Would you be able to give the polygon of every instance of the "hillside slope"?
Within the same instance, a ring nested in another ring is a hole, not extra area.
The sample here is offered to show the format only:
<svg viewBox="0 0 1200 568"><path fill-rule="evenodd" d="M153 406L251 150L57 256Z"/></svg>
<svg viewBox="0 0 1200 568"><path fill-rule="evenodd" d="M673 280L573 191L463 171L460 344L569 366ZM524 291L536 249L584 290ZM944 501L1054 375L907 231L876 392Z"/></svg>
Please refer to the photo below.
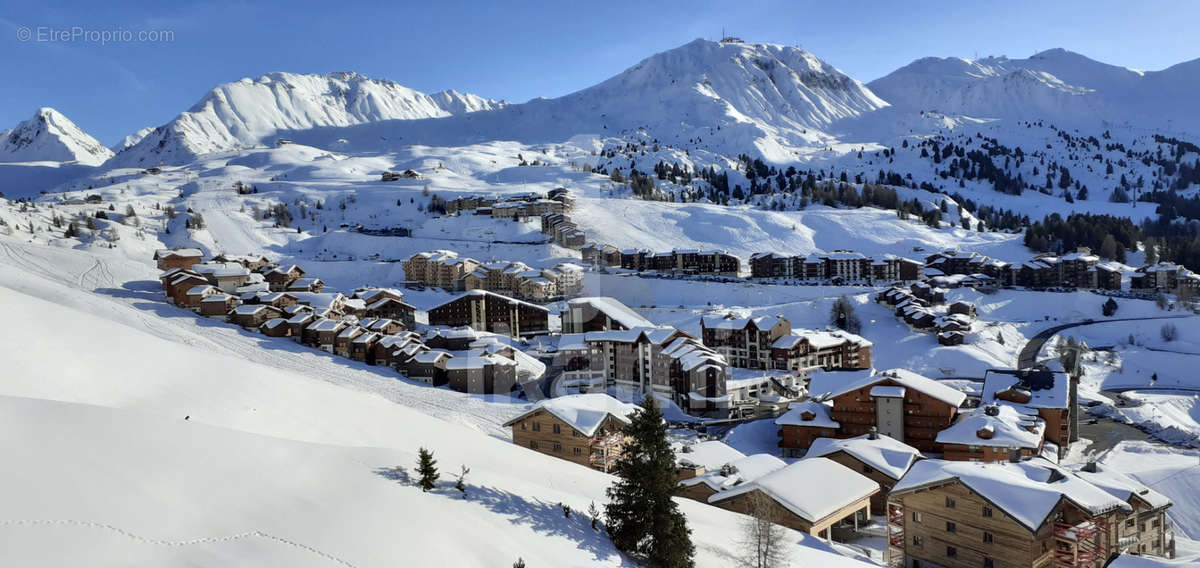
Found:
<svg viewBox="0 0 1200 568"><path fill-rule="evenodd" d="M565 520L559 502L583 512L592 501L602 504L610 476L523 449L479 430L496 432L501 421L525 408L507 397L492 400L416 385L394 375L355 385L337 384L320 369L333 364L346 376L367 376L369 371L263 338L168 307L125 276L140 272L113 251L105 255L24 245L0 236L0 297L12 324L0 329L0 358L7 362L5 380L0 386L0 450L18 466L0 471L0 498L7 504L0 528L0 564L32 566L94 565L351 566L506 566L521 556L530 566L633 566L579 513ZM736 551L737 515L690 501L680 501L697 541L698 567L726 566ZM804 564L851 568L865 565L837 554L814 538L789 532L789 557ZM427 494L403 480L421 446L434 451L443 475L440 488ZM412 397L423 391L443 397L444 405L422 412L388 399L388 382ZM470 468L466 501L451 486L460 464ZM55 261L37 274L33 258ZM489 420L490 427L464 425ZM491 414L471 410L491 406Z"/></svg>

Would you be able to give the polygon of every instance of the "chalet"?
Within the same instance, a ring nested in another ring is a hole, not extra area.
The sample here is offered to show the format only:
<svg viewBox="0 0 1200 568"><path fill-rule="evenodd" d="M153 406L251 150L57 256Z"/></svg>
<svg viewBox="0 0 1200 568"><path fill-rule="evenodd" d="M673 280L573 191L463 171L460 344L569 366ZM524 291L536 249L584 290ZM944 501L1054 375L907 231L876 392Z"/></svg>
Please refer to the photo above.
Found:
<svg viewBox="0 0 1200 568"><path fill-rule="evenodd" d="M182 248L178 249L159 249L154 254L152 259L156 261L158 270L166 270L174 268L187 269L194 265L202 262L203 254L199 249L193 248Z"/></svg>
<svg viewBox="0 0 1200 568"><path fill-rule="evenodd" d="M299 311L292 314L286 320L286 325L288 329L287 336L298 342L303 341L303 331L312 323L317 319L317 316L310 311Z"/></svg>
<svg viewBox="0 0 1200 568"><path fill-rule="evenodd" d="M939 345L946 346L953 346L965 344L966 334L961 331L956 331L948 330L946 331L941 331L937 333L937 341Z"/></svg>
<svg viewBox="0 0 1200 568"><path fill-rule="evenodd" d="M367 364L387 366L399 371L406 370L408 361L418 353L431 350L421 342L419 337L415 332L405 331L392 335L384 335L373 345L373 357L367 357Z"/></svg>
<svg viewBox="0 0 1200 568"><path fill-rule="evenodd" d="M781 458L768 454L756 454L748 456L744 455L701 470L699 474L680 481L680 496L707 504L715 495L754 481L763 476L782 469L788 465Z"/></svg>
<svg viewBox="0 0 1200 568"><path fill-rule="evenodd" d="M164 286L164 290L168 298L173 304L183 307L187 306L187 293L191 290L199 286L206 286L210 285L209 280L188 271L182 271L175 274Z"/></svg>
<svg viewBox="0 0 1200 568"><path fill-rule="evenodd" d="M270 260L264 256L260 255L239 255L222 253L212 257L212 262L221 263L236 263L252 271L257 271L271 264Z"/></svg>
<svg viewBox="0 0 1200 568"><path fill-rule="evenodd" d="M257 329L268 320L279 317L283 314L282 310L268 305L259 304L255 305L239 305L235 309L229 313L229 322L247 329Z"/></svg>
<svg viewBox="0 0 1200 568"><path fill-rule="evenodd" d="M299 300L295 295L284 292L272 292L257 296L257 302L273 306L282 309L288 308L294 306L299 305Z"/></svg>
<svg viewBox="0 0 1200 568"><path fill-rule="evenodd" d="M312 308L321 315L330 316L339 316L343 314L343 309L346 301L346 297L340 293L328 293L324 292L320 293L306 292L289 292L290 295L295 297L298 304L308 306Z"/></svg>
<svg viewBox="0 0 1200 568"><path fill-rule="evenodd" d="M306 292L321 293L324 287L324 282L318 278L298 278L287 284L286 291L291 292Z"/></svg>
<svg viewBox="0 0 1200 568"><path fill-rule="evenodd" d="M198 312L202 301L206 298L216 294L221 293L213 286L205 284L203 285L197 285L190 288L184 293L184 301L178 306L188 308Z"/></svg>
<svg viewBox="0 0 1200 568"><path fill-rule="evenodd" d="M271 291L281 292L286 291L293 282L304 276L305 272L301 267L294 265L276 267L268 271L264 275L264 279L267 283Z"/></svg>
<svg viewBox="0 0 1200 568"><path fill-rule="evenodd" d="M504 426L512 428L513 443L555 457L606 472L610 471L621 455L621 449L625 442L624 429L630 422L630 417L641 409L637 406L621 402L605 394L595 393L563 396L541 401L530 410L506 422Z"/></svg>
<svg viewBox="0 0 1200 568"><path fill-rule="evenodd" d="M855 372L856 376L847 377L845 373L815 373L808 386L811 394L832 402L831 418L840 425L835 435L825 437L848 438L871 433L873 426L881 434L905 443L922 451L941 453L941 446L935 441L937 433L953 424L966 397L962 392L907 370L893 369L871 375L864 371Z"/></svg>
<svg viewBox="0 0 1200 568"><path fill-rule="evenodd" d="M345 328L349 327L349 323L344 321L325 318L315 318L303 331L302 342L333 354L337 337Z"/></svg>
<svg viewBox="0 0 1200 568"><path fill-rule="evenodd" d="M549 309L540 306L482 290L472 290L454 299L434 307L428 310L428 325L469 326L476 330L493 332L518 338L545 334L549 332Z"/></svg>
<svg viewBox="0 0 1200 568"><path fill-rule="evenodd" d="M1015 370L999 370L993 369L985 372L983 390L981 398L982 404L1008 403L1041 417L1045 422L1045 440L1056 445L1059 453L1065 453L1072 438L1072 413L1077 407L1077 395L1075 381L1064 372L1041 369Z"/></svg>
<svg viewBox="0 0 1200 568"><path fill-rule="evenodd" d="M701 335L704 345L714 349L724 357L733 366L760 369L769 369L773 367L771 360L772 346L777 340L791 332L790 320L781 316L761 316L750 318L739 318L730 314L723 316L705 316L701 318Z"/></svg>
<svg viewBox="0 0 1200 568"><path fill-rule="evenodd" d="M399 333L406 328L403 323L389 318L381 318L369 317L360 321L359 325L373 332L385 335L391 335Z"/></svg>
<svg viewBox="0 0 1200 568"><path fill-rule="evenodd" d="M622 303L611 297L585 297L568 300L566 308L561 314L562 322L562 334L613 330L627 330L640 327L655 327L652 323L639 314Z"/></svg>
<svg viewBox="0 0 1200 568"><path fill-rule="evenodd" d="M1122 542L1120 529L1132 518L1136 529L1139 520L1137 511L1124 497L1126 491L1107 491L1082 476L1059 467L1041 457L1007 462L979 463L938 460L919 460L893 488L888 501L889 557L908 566L980 567L1060 567L1101 568L1125 546L1138 542L1138 537ZM1159 550L1146 553L1166 554L1165 518L1159 520Z"/></svg>
<svg viewBox="0 0 1200 568"><path fill-rule="evenodd" d="M352 340L364 334L369 333L365 328L357 325L346 325L334 338L333 353L339 356L349 358Z"/></svg>
<svg viewBox="0 0 1200 568"><path fill-rule="evenodd" d="M355 337L350 341L349 350L349 356L352 360L364 362L370 365L375 365L375 346L378 341L384 337L384 334L373 331L368 331Z"/></svg>
<svg viewBox="0 0 1200 568"><path fill-rule="evenodd" d="M1129 504L1133 509L1134 513L1126 517L1117 530L1117 546L1122 554L1131 554L1175 558L1175 540L1170 520L1165 513L1172 504L1171 500L1128 475L1091 461L1074 469L1075 475Z"/></svg>
<svg viewBox="0 0 1200 568"><path fill-rule="evenodd" d="M240 302L237 297L231 295L218 292L203 299L200 303L199 310L199 314L206 317L219 317L224 318L233 310L238 306Z"/></svg>
<svg viewBox="0 0 1200 568"><path fill-rule="evenodd" d="M871 498L872 511L881 512L886 508L887 494L915 462L924 457L918 449L873 431L865 435L849 439L821 438L814 440L804 458L824 457L839 463L878 483L882 490Z"/></svg>
<svg viewBox="0 0 1200 568"><path fill-rule="evenodd" d="M287 324L288 320L281 317L277 317L266 321L259 327L259 331L265 335L271 337L288 337L291 329Z"/></svg>
<svg viewBox="0 0 1200 568"><path fill-rule="evenodd" d="M974 304L964 301L958 301L949 305L948 309L948 313L953 314L965 315L973 319L977 317L976 308Z"/></svg>
<svg viewBox="0 0 1200 568"><path fill-rule="evenodd" d="M832 406L812 400L791 404L787 412L775 419L774 423L778 428L778 444L784 457L802 457L806 450L818 439L837 437L842 425L832 418Z"/></svg>
<svg viewBox="0 0 1200 568"><path fill-rule="evenodd" d="M197 264L192 266L192 270L200 274L216 287L227 293L235 293L237 289L250 281L250 271L240 265L208 264Z"/></svg>
<svg viewBox="0 0 1200 568"><path fill-rule="evenodd" d="M1014 451L1025 457L1039 456L1044 442L1046 423L1035 411L1008 404L991 404L976 409L938 434L936 441L944 447L943 458L947 460L992 462L1010 460Z"/></svg>
<svg viewBox="0 0 1200 568"><path fill-rule="evenodd" d="M409 378L437 386L445 385L447 381L446 372L447 362L454 356L448 352L441 350L427 350L416 353L407 362L404 374Z"/></svg>
<svg viewBox="0 0 1200 568"><path fill-rule="evenodd" d="M771 509L777 524L829 540L833 539L832 528L850 517L856 529L860 521L870 521L870 500L881 490L878 483L837 462L824 458L807 458L727 490L716 493L707 499L710 504L732 511L747 513L765 501Z"/></svg>
<svg viewBox="0 0 1200 568"><path fill-rule="evenodd" d="M1117 291L1122 290L1123 275L1125 271L1125 267L1114 262L1103 262L1092 267L1096 273L1096 288L1106 290L1113 290Z"/></svg>
<svg viewBox="0 0 1200 568"><path fill-rule="evenodd" d="M474 394L508 394L518 386L517 363L512 359L491 353L484 349L473 349L466 352L459 352L446 362L445 368L448 387L452 390Z"/></svg>
<svg viewBox="0 0 1200 568"><path fill-rule="evenodd" d="M778 370L801 371L814 368L832 369L871 369L873 343L860 336L841 330L821 331L792 329L790 333L775 340L770 346L771 367Z"/></svg>

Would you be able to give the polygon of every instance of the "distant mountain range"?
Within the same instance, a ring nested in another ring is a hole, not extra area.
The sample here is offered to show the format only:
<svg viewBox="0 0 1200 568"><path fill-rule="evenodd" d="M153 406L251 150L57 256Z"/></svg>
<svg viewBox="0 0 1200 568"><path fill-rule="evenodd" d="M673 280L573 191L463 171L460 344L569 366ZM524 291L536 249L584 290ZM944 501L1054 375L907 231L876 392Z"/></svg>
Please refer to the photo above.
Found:
<svg viewBox="0 0 1200 568"><path fill-rule="evenodd" d="M4 133L1 162L57 161L109 167L141 167L192 162L197 156L269 143L279 136L298 136L315 145L339 144L363 152L411 143L460 144L489 140L552 141L582 134L609 136L637 133L676 147L701 149L730 156L748 152L778 163L798 161L806 149L828 147L840 142L893 144L891 140L848 139L842 123L898 123L924 111L968 119L1039 120L1095 131L1125 127L1169 131L1200 131L1200 114L1193 105L1200 97L1200 59L1155 72L1142 72L1102 63L1059 48L1024 59L923 58L865 86L805 50L786 46L698 40L652 56L604 82L562 97L511 104L453 91L425 94L391 82L347 72L318 75L275 73L220 85L168 124L135 132L114 148L116 156L52 108L40 110L35 117ZM929 129L957 124L951 119L934 123Z"/></svg>

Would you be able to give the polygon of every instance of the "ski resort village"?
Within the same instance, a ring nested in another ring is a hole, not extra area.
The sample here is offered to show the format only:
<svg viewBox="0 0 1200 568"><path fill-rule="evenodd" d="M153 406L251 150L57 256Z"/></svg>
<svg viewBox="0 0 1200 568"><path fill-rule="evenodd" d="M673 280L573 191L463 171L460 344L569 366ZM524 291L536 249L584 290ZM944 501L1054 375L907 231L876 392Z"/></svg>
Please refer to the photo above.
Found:
<svg viewBox="0 0 1200 568"><path fill-rule="evenodd" d="M728 37L696 40L648 57L603 82L563 96L513 103L450 90L429 94L359 73L269 73L217 85L164 125L128 124L126 140L109 149L55 108L30 108L0 139L0 451L0 564L7 566L582 567L1174 568L1200 565L1200 71L1195 60L1157 71L1136 71L1056 48L1025 58L923 58L865 84L801 48Z"/></svg>

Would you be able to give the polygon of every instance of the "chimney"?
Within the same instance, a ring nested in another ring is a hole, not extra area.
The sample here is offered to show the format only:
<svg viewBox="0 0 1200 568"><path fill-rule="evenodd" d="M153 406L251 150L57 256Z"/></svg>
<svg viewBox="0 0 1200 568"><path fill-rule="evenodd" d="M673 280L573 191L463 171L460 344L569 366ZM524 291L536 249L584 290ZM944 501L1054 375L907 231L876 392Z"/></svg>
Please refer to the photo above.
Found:
<svg viewBox="0 0 1200 568"><path fill-rule="evenodd" d="M1098 463L1094 460L1089 460L1086 464L1082 469L1082 471L1092 473L1096 473L1098 470Z"/></svg>
<svg viewBox="0 0 1200 568"><path fill-rule="evenodd" d="M869 431L868 435L868 439L873 440L878 440L879 436L877 427L872 426Z"/></svg>

